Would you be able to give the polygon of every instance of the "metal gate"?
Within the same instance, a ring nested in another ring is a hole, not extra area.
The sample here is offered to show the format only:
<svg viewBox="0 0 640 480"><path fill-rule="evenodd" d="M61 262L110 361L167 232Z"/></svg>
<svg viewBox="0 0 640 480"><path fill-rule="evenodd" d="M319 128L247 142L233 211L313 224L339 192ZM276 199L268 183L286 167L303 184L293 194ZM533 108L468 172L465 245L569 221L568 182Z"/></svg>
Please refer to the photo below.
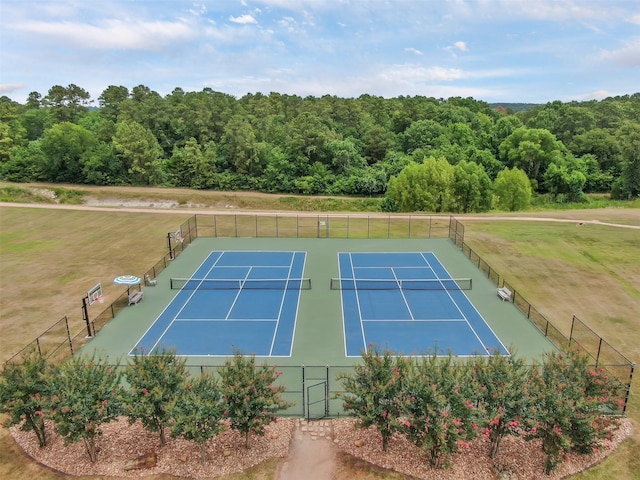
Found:
<svg viewBox="0 0 640 480"><path fill-rule="evenodd" d="M305 407L307 420L315 420L324 418L329 416L329 400L330 396L329 391L329 367L303 367L303 394L305 397Z"/></svg>

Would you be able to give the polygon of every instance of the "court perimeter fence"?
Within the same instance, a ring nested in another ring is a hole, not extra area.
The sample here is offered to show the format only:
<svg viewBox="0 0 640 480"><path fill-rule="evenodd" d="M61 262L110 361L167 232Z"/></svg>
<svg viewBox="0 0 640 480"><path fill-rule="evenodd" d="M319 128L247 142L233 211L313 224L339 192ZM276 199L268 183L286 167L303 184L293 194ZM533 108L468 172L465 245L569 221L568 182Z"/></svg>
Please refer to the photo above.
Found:
<svg viewBox="0 0 640 480"><path fill-rule="evenodd" d="M149 284L198 237L301 238L392 239L448 238L498 287L507 287L512 292L511 301L560 351L577 348L587 353L596 368L604 368L612 374L625 386L622 413L627 408L635 365L578 318L573 315L569 337L565 335L518 292L516 288L506 280L474 251L465 241L465 226L451 215L398 215L376 216L341 214L317 214L279 213L237 214L195 214L183 223L178 230L167 234L167 253L143 275L144 283ZM141 284L128 288L112 303L93 319L88 319L86 329L71 335L69 318L65 315L13 356L7 362L17 361L33 351L53 361L59 361L75 354L90 338L96 334L127 305L130 291L143 289ZM287 396L299 397L303 409L302 413L309 418L315 418L314 402L309 403L309 396L324 385L326 416L334 416L341 410L331 402L340 391L332 371L344 371L346 367L327 366L323 367L285 366L286 370L298 371L301 389L288 390ZM305 369L326 369L325 375L305 376ZM202 365L189 367L201 371L216 367ZM317 383L309 385L308 378ZM284 378L292 378L292 373Z"/></svg>

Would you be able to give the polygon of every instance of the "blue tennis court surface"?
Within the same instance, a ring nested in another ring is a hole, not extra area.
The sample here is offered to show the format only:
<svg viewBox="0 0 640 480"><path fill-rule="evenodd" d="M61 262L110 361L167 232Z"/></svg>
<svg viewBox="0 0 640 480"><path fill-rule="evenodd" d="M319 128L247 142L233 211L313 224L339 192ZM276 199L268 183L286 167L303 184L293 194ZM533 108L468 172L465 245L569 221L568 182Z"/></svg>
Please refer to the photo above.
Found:
<svg viewBox="0 0 640 480"><path fill-rule="evenodd" d="M398 354L415 355L432 353L445 354L449 352L457 356L488 355L496 350L505 356L509 353L476 309L433 253L404 252L370 253L338 253L339 268L346 351L347 357L360 356L362 350L372 344Z"/></svg>
<svg viewBox="0 0 640 480"><path fill-rule="evenodd" d="M163 349L174 349L178 355L193 356L226 356L238 351L259 356L290 356L292 347L306 252L215 251L210 253L191 278L179 282L172 280L172 288L181 288L178 293L138 342L130 354L143 352L147 354Z"/></svg>

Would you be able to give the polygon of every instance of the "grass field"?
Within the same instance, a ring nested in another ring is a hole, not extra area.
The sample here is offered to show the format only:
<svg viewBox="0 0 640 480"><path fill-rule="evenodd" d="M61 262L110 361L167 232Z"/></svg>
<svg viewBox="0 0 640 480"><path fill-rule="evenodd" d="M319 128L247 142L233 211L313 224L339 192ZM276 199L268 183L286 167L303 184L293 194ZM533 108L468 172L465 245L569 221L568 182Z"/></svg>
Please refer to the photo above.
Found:
<svg viewBox="0 0 640 480"><path fill-rule="evenodd" d="M166 253L166 233L175 230L189 215L159 213L95 212L77 210L45 210L16 207L0 207L0 328L3 332L0 343L0 361L4 361L64 314L69 314L74 333L84 328L80 313L81 299L88 288L100 280L103 284L107 299L116 297L123 289L110 283L114 276L125 274L141 274ZM548 318L566 333L573 313L579 317L634 362L640 360L640 268L640 231L590 224L493 220L467 220L460 218L466 226L466 242ZM640 434L636 434L601 465L576 477L582 480L640 478ZM6 429L0 429L0 478L28 479L32 478L61 479L67 477L51 472L29 461L10 440ZM585 211L544 212L544 216L594 220L640 225L640 210L634 209ZM276 464L268 464L262 468L232 478L239 479L272 479ZM640 427L640 397L636 389L632 394L629 412L637 432Z"/></svg>

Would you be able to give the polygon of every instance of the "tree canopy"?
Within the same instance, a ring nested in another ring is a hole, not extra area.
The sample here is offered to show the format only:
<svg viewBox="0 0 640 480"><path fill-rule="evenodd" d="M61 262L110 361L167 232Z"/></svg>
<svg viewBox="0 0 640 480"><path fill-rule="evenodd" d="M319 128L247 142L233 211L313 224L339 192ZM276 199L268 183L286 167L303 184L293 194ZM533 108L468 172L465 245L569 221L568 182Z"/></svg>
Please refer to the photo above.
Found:
<svg viewBox="0 0 640 480"><path fill-rule="evenodd" d="M548 195L553 199L577 201L590 192L611 192L616 198L633 199L640 195L640 175L638 171L638 132L640 128L640 93L594 101L528 105L517 112L470 98L436 98L423 96L386 98L364 95L357 98L319 97L255 93L238 98L206 88L196 93L177 88L164 97L145 86L108 86L94 102L83 88L72 84L52 86L45 95L32 91L24 105L0 96L0 179L20 182L41 181L104 185L156 185L210 189L255 190L276 193L385 196L385 209L444 211L482 211L498 206L491 202L499 173L515 167L524 172L531 182L532 195ZM446 161L455 171L438 164L438 171L451 173L438 185L432 170L427 193L414 191L415 202L400 199L398 187L419 172L425 175L432 158Z"/></svg>

